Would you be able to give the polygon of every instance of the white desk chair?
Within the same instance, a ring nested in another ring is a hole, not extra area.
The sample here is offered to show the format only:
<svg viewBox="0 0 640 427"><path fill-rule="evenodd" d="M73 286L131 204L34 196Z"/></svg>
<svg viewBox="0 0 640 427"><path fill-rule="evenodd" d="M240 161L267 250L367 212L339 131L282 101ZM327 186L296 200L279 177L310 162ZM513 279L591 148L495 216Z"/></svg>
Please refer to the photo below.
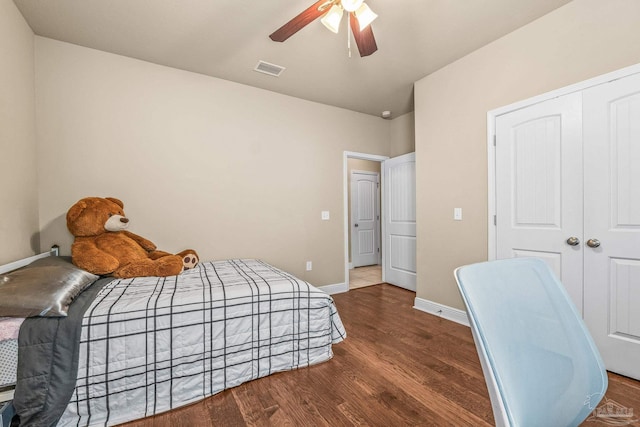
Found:
<svg viewBox="0 0 640 427"><path fill-rule="evenodd" d="M579 314L562 285L544 261L534 258L514 258L464 266L455 270L455 276L466 307L472 332L490 395L496 426L537 426L546 427L577 426L593 411L604 395L608 384L606 371L597 349Z"/></svg>

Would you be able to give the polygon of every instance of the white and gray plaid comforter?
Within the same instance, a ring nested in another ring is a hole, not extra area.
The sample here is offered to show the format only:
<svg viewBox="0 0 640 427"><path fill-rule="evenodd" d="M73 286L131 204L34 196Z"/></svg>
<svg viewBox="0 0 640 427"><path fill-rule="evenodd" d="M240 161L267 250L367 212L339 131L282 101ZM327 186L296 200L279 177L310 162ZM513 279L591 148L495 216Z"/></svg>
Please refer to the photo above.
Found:
<svg viewBox="0 0 640 427"><path fill-rule="evenodd" d="M344 339L346 334L331 297L311 285L259 260L228 260L202 263L178 276L162 278L154 277L114 280L103 288L83 317L78 376L75 392L58 425L112 425L162 412L194 402L252 379L325 361L332 357L331 345Z"/></svg>

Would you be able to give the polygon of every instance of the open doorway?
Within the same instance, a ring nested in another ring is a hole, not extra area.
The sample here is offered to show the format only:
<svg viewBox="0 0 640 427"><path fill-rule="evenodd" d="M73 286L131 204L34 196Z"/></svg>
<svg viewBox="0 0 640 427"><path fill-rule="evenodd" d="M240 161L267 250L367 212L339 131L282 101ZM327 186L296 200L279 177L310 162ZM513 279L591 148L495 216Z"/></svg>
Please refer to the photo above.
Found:
<svg viewBox="0 0 640 427"><path fill-rule="evenodd" d="M349 220L350 224L349 237L350 256L349 287L352 289L382 283L381 254L380 187L381 163L374 161L349 158L348 163L348 174L350 179L349 192Z"/></svg>
<svg viewBox="0 0 640 427"><path fill-rule="evenodd" d="M351 257L352 250L350 238L355 225L351 220L349 190L351 183L349 171L349 159L356 159L377 162L381 167L379 184L381 209L379 216L381 227L380 249L378 262L381 262L381 276L379 280L367 272L370 279L382 283L388 283L416 292L416 256L417 236L416 232L415 153L409 153L392 158L369 154L350 152L344 152L343 158L344 228L345 290L353 289L350 285Z"/></svg>
<svg viewBox="0 0 640 427"><path fill-rule="evenodd" d="M362 153L344 152L345 241L345 282L348 289L353 289L383 282L382 255L383 248L382 239L380 203L382 199L382 184L381 163L389 157Z"/></svg>

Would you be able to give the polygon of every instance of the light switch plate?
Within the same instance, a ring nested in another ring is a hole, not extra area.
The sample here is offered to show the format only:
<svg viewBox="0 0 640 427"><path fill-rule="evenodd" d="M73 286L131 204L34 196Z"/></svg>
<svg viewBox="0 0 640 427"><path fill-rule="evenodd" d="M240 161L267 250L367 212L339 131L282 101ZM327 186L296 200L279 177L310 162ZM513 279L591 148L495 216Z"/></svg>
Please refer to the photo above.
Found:
<svg viewBox="0 0 640 427"><path fill-rule="evenodd" d="M454 220L458 220L458 221L462 220L462 208L454 208Z"/></svg>
<svg viewBox="0 0 640 427"><path fill-rule="evenodd" d="M322 210L321 215L322 220L329 220L330 218L330 212L328 211L323 211Z"/></svg>

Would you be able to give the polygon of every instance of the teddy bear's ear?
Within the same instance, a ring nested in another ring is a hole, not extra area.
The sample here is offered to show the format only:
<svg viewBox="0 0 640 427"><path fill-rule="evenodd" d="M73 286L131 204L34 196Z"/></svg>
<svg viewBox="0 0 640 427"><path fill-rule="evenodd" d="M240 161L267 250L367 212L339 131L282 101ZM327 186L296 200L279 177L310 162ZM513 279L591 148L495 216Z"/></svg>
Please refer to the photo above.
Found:
<svg viewBox="0 0 640 427"><path fill-rule="evenodd" d="M111 197L106 197L106 199L118 205L122 208L124 207L124 205L122 201L118 199Z"/></svg>
<svg viewBox="0 0 640 427"><path fill-rule="evenodd" d="M72 206L67 213L67 222L74 222L79 216L82 212L87 206L86 202L82 200Z"/></svg>

